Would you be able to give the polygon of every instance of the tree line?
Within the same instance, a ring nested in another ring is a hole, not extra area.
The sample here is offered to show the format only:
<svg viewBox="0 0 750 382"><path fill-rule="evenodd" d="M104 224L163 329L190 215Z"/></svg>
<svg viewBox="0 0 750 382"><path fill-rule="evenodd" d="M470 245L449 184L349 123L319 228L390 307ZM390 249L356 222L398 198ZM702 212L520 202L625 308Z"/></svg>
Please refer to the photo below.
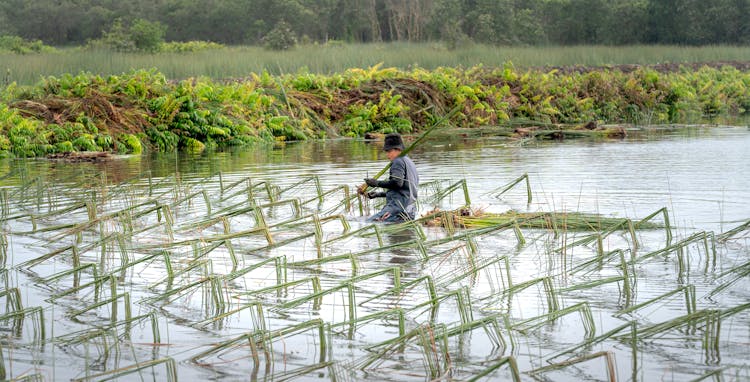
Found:
<svg viewBox="0 0 750 382"><path fill-rule="evenodd" d="M299 42L325 42L333 40L357 43L405 41L411 42L444 41L454 45L470 41L495 45L658 44L702 45L709 44L750 44L750 0L202 0L34 0L3 0L0 4L0 35L11 35L59 46L83 44L103 37L117 22L127 26L139 20L145 20L162 28L168 41L209 41L226 44L261 44L266 36L280 25L291 31Z"/></svg>

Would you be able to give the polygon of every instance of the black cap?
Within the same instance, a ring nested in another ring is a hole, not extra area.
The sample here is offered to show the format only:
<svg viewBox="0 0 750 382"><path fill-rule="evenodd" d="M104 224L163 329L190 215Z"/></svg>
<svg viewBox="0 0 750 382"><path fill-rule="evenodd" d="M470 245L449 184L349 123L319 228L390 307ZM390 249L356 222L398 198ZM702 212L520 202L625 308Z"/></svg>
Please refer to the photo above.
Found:
<svg viewBox="0 0 750 382"><path fill-rule="evenodd" d="M400 135L401 134L393 133L385 136L384 148L382 150L387 151L394 149L398 149L402 151L405 149L403 141Z"/></svg>

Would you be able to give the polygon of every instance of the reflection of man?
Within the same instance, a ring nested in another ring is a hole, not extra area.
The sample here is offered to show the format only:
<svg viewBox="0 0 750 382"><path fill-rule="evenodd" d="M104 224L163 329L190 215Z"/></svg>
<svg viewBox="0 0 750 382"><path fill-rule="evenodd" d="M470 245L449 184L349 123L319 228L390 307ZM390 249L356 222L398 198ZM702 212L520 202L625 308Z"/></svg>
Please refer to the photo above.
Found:
<svg viewBox="0 0 750 382"><path fill-rule="evenodd" d="M388 181L380 181L370 178L364 180L369 187L380 187L388 190L384 192L371 191L366 194L368 198L386 197L386 204L381 211L370 217L367 221L398 222L414 219L416 212L416 204L418 193L417 189L419 180L415 164L407 155L400 155L405 148L400 134L390 134L385 137L384 150L391 164Z"/></svg>

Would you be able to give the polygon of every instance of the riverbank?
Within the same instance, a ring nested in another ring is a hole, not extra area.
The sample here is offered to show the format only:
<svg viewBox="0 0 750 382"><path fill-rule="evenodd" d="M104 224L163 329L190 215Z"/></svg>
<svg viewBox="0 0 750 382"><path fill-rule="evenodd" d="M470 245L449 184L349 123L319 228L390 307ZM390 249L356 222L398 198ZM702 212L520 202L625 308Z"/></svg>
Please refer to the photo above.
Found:
<svg viewBox="0 0 750 382"><path fill-rule="evenodd" d="M223 147L294 140L321 139L336 137L361 137L369 133L418 133L453 108L460 110L448 121L453 127L472 128L485 126L568 127L578 130L594 130L599 124L632 124L686 123L710 116L741 115L750 110L750 71L743 62L710 65L649 67L629 66L600 67L595 70L553 68L518 70L510 64L495 68L479 67L399 70L377 66L366 69L350 69L337 74L325 75L304 72L275 76L265 72L244 78L218 81L200 77L174 82L158 71L137 71L115 76L85 74L50 77L33 86L9 85L0 96L0 155L29 157L76 151L127 153L182 150L192 152Z"/></svg>

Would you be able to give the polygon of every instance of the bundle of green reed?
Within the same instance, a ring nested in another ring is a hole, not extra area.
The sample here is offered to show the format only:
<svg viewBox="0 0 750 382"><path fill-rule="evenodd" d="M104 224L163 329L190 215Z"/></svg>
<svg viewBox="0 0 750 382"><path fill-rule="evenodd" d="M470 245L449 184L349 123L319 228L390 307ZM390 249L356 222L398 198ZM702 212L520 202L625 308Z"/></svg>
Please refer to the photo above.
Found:
<svg viewBox="0 0 750 382"><path fill-rule="evenodd" d="M575 212L520 212L512 210L500 213L490 213L477 209L464 208L449 212L446 216L436 215L435 219L428 221L426 225L439 226L453 225L457 227L468 228L482 228L517 223L519 227L524 228L546 229L572 231L601 231L619 229L628 230L628 219L624 218L608 217L598 214ZM649 229L662 228L661 224L649 222L642 222L637 227L641 229ZM452 215L452 222L444 220Z"/></svg>

